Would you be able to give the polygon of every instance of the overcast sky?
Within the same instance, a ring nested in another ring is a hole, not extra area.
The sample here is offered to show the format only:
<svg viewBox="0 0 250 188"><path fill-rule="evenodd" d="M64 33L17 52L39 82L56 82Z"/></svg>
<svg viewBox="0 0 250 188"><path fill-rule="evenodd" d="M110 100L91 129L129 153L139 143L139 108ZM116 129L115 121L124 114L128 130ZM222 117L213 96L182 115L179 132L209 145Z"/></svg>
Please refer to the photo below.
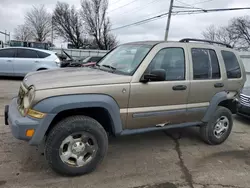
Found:
<svg viewBox="0 0 250 188"><path fill-rule="evenodd" d="M193 15L177 15L172 17L169 38L171 40L176 40L188 37L194 37L198 38L201 37L201 32L207 27L212 24L219 26L226 25L231 18L239 16L250 15L250 10L242 10L240 11L219 12ZM111 19L113 25L112 28L116 28L128 24L148 18L168 11L170 0L109 0L109 12L108 14ZM52 12L57 0L41 0L37 1L33 0L0 0L0 31L4 31L6 30L13 35L14 29L16 26L23 23L25 12L29 10L34 5L45 4L48 10ZM113 31L120 43L142 40L163 40L167 18L165 17L161 19L141 25L121 29ZM221 8L244 7L250 7L250 0L179 0L175 0L175 5L182 6L181 2L205 9L212 8ZM74 5L78 8L80 8L80 0L64 0L64 2ZM0 40L4 40L4 36L0 34ZM56 45L60 45L59 40ZM131 4L124 6L130 2Z"/></svg>

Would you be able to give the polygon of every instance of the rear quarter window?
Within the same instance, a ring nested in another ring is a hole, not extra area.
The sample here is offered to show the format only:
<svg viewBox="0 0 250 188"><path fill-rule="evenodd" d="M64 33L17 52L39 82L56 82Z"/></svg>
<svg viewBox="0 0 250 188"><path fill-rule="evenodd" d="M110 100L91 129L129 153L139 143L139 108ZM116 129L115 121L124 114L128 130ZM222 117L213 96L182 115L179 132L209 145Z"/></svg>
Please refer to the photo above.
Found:
<svg viewBox="0 0 250 188"><path fill-rule="evenodd" d="M43 52L39 51L37 51L37 54L39 58L45 58L49 56L51 55L48 53Z"/></svg>
<svg viewBox="0 0 250 188"><path fill-rule="evenodd" d="M223 51L225 50L221 51L223 59L225 64L227 75L228 78L231 79L241 78L241 70L239 64L239 63L236 56L233 52L229 51Z"/></svg>

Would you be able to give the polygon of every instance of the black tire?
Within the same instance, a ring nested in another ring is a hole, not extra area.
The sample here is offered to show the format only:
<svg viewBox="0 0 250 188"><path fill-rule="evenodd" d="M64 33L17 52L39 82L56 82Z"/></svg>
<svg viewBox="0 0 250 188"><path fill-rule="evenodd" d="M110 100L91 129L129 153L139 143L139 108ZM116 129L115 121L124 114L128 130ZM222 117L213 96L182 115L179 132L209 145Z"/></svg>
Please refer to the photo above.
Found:
<svg viewBox="0 0 250 188"><path fill-rule="evenodd" d="M231 132L233 125L233 123L232 114L230 110L224 107L218 106L216 110L211 118L208 123L205 124L200 127L200 133L202 138L207 144L214 145L218 145L222 143L227 139ZM229 126L226 132L219 138L218 138L214 135L214 131L217 120L221 117L223 117L223 116L227 117L227 118L229 121Z"/></svg>
<svg viewBox="0 0 250 188"><path fill-rule="evenodd" d="M108 149L108 140L107 135L103 127L95 120L89 117L83 116L71 116L66 118L61 121L49 132L45 145L45 156L49 164L54 171L58 173L63 175L74 176L86 174L91 172L96 169L99 163L102 161L106 154ZM65 138L72 134L78 132L82 131L92 135L97 141L98 149L94 158L88 163L84 166L80 167L75 167L64 163L61 159L59 153L59 149L62 142Z"/></svg>

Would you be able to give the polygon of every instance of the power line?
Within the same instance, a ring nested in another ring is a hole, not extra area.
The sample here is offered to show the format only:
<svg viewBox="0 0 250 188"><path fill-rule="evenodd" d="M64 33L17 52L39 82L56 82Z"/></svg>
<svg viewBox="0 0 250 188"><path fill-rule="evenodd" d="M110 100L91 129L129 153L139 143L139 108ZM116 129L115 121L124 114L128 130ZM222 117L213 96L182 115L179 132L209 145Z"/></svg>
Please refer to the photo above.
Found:
<svg viewBox="0 0 250 188"><path fill-rule="evenodd" d="M202 10L193 10L179 11L176 13L203 13L216 12L228 11L239 10L246 10L250 9L250 7L246 7L244 8L228 8L222 9L224 8L218 9L206 9L206 10L205 12Z"/></svg>
<svg viewBox="0 0 250 188"><path fill-rule="evenodd" d="M119 9L129 5L135 2L136 1L138 0L134 0L124 5L118 7L109 11L108 13L112 12Z"/></svg>
<svg viewBox="0 0 250 188"><path fill-rule="evenodd" d="M155 2L160 1L162 0L154 0L149 2L143 6L138 7L129 11L121 13L119 16L123 15L127 13L133 13L137 11L138 12L146 8L147 7L149 7L147 6Z"/></svg>
<svg viewBox="0 0 250 188"><path fill-rule="evenodd" d="M123 0L118 0L114 2L111 4L115 4Z"/></svg>
<svg viewBox="0 0 250 188"><path fill-rule="evenodd" d="M195 10L179 11L173 11L172 13L178 14L179 15L196 14L204 13L214 12L225 11L242 10L250 9L250 7L247 7L243 8L234 8L218 9L207 9L206 12L205 12L202 10ZM164 17L168 15L168 12L164 12L166 13L163 13L159 15L148 18L140 21L129 24L115 28L111 29L112 30L116 30L128 27L140 25L142 24L156 20L157 20Z"/></svg>
<svg viewBox="0 0 250 188"><path fill-rule="evenodd" d="M136 22L122 26L112 29L110 30L116 30L121 29L127 27L134 26L135 25L139 25L152 21L166 16L167 14L168 16L168 13L164 13L159 15L146 19Z"/></svg>
<svg viewBox="0 0 250 188"><path fill-rule="evenodd" d="M178 2L184 5L188 6L190 7L185 7L183 8L188 8L199 9L205 11L205 10L201 8L195 7L194 6L183 2L178 0L175 0ZM175 7L176 7L176 6L175 5Z"/></svg>
<svg viewBox="0 0 250 188"><path fill-rule="evenodd" d="M193 4L191 5L195 5L209 2L214 1L212 0L207 0L199 2Z"/></svg>

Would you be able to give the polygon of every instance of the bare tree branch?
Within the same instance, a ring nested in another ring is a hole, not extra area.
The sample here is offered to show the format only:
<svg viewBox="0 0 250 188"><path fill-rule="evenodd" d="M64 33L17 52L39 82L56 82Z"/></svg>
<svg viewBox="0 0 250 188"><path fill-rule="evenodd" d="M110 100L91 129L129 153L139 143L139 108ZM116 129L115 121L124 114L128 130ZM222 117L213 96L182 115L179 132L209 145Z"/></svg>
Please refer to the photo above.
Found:
<svg viewBox="0 0 250 188"><path fill-rule="evenodd" d="M82 0L81 3L81 8L82 6L81 12L82 18L85 24L85 28L89 36L93 37L94 41L94 42L99 49L110 49L116 46L117 42L116 38L110 31L111 24L109 18L107 17L108 1L106 0Z"/></svg>
<svg viewBox="0 0 250 188"><path fill-rule="evenodd" d="M250 17L247 16L243 17L233 18L228 25L221 27L217 28L213 25L209 26L202 34L205 39L222 42L223 43L229 44L236 49L241 50L246 50L250 48Z"/></svg>
<svg viewBox="0 0 250 188"><path fill-rule="evenodd" d="M210 26L206 28L206 30L202 32L202 34L204 38L205 39L209 40L214 41L216 40L216 36L217 30L215 26L214 25L210 25Z"/></svg>
<svg viewBox="0 0 250 188"><path fill-rule="evenodd" d="M83 47L84 43L83 35L84 33L83 25L78 12L73 5L70 9L69 4L62 2L57 2L57 4L53 14L53 27L56 31L57 35L63 38L67 41L71 43L77 48Z"/></svg>
<svg viewBox="0 0 250 188"><path fill-rule="evenodd" d="M34 38L38 41L44 41L50 36L51 32L51 16L46 10L44 5L40 5L42 6L34 7L30 10L30 11L26 13L25 20L25 25L30 28L33 38Z"/></svg>
<svg viewBox="0 0 250 188"><path fill-rule="evenodd" d="M212 25L208 27L202 34L205 39L215 41L220 42L231 45L232 47L236 47L237 41L237 39L233 37L231 30L227 27L221 27L217 28L213 25Z"/></svg>
<svg viewBox="0 0 250 188"><path fill-rule="evenodd" d="M15 27L14 35L14 39L23 41L27 41L32 39L32 32L31 32L29 27L25 25L18 25L16 29Z"/></svg>
<svg viewBox="0 0 250 188"><path fill-rule="evenodd" d="M250 47L250 17L246 16L245 17L241 17L235 18L230 21L229 29L232 31L233 37L239 39L240 43L242 46L243 47Z"/></svg>

